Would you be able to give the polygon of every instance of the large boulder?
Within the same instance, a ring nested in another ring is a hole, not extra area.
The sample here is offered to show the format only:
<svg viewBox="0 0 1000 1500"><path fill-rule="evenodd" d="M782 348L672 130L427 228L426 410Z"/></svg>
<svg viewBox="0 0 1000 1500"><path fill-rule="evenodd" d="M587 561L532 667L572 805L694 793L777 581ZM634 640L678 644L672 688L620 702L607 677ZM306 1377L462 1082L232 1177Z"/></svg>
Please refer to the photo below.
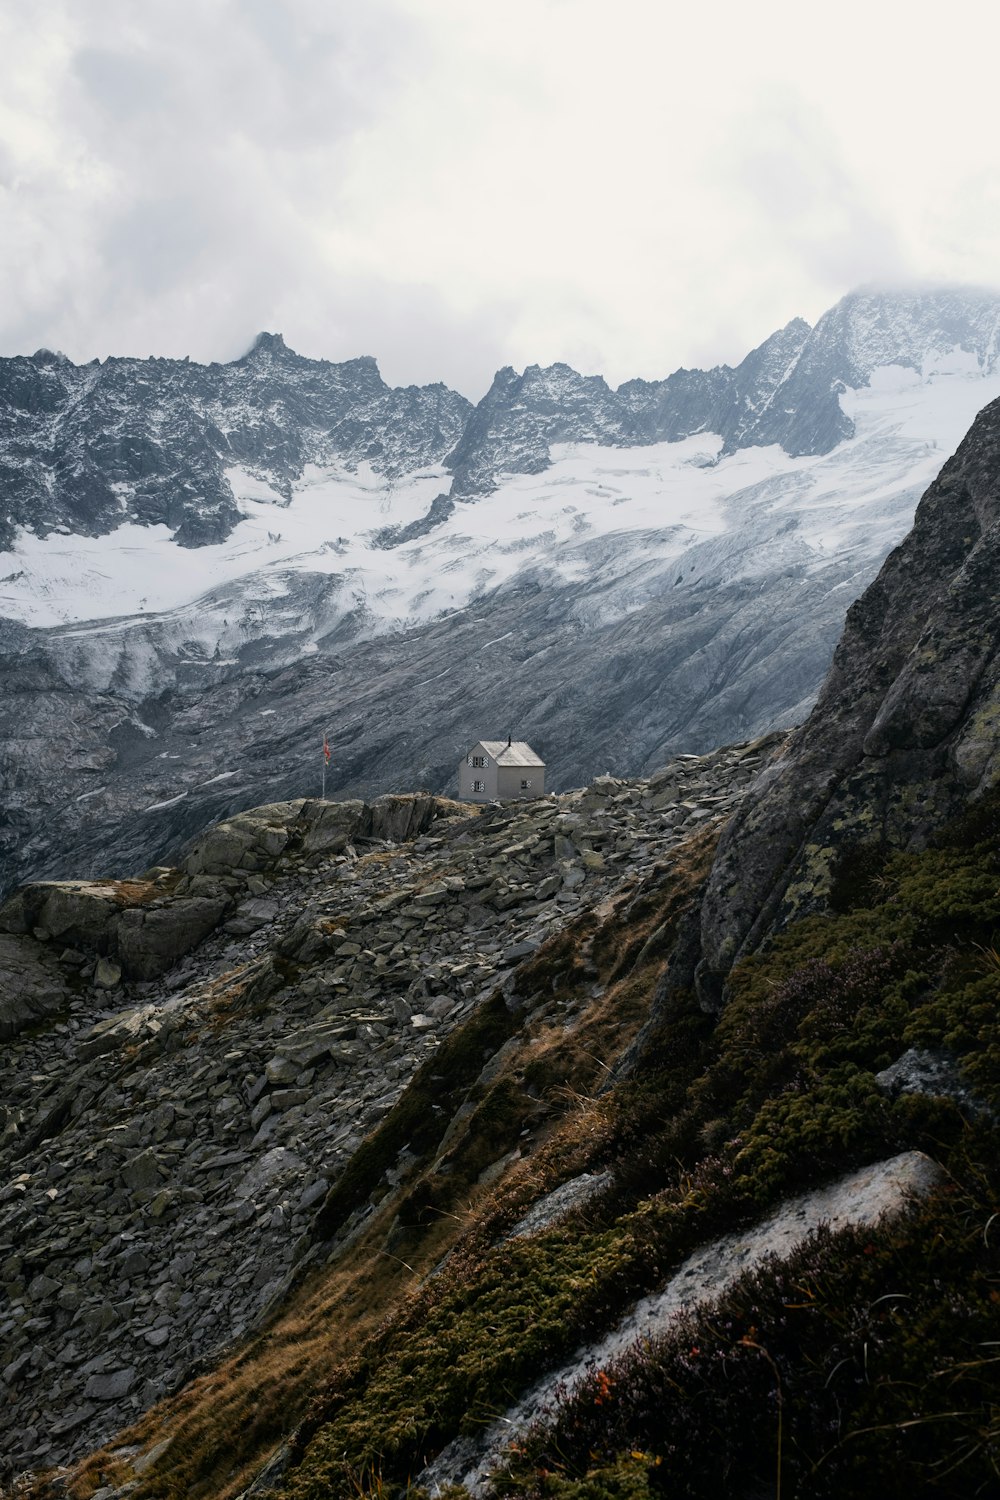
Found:
<svg viewBox="0 0 1000 1500"><path fill-rule="evenodd" d="M0 1040L5 1040L59 1012L70 1002L62 973L46 949L29 938L0 933Z"/></svg>
<svg viewBox="0 0 1000 1500"><path fill-rule="evenodd" d="M121 911L139 893L130 893L123 883L111 881L75 881L71 882L41 882L23 887L0 908L0 930L11 933L42 932L68 946L78 946L101 953L108 952Z"/></svg>
<svg viewBox="0 0 1000 1500"><path fill-rule="evenodd" d="M149 979L161 975L212 931L232 906L227 895L170 897L153 881L122 881L41 883L21 888L0 909L0 932L24 938L16 952L37 963L45 965L44 950L32 937L99 956L100 964L95 982L109 986L118 967L110 962L117 959L126 978ZM32 981L40 994L46 989L39 979ZM17 962L30 962L23 956ZM0 970L0 985L5 982Z"/></svg>
<svg viewBox="0 0 1000 1500"><path fill-rule="evenodd" d="M199 837L182 862L182 867L188 875L229 875L236 871L250 872L271 865L284 850L289 841L290 829L302 810L304 802L300 800L265 805L237 815L208 829Z"/></svg>
<svg viewBox="0 0 1000 1500"><path fill-rule="evenodd" d="M357 799L341 802L306 801L302 805L298 821L302 851L308 855L341 853L354 838L364 838L383 842L402 843L421 835L437 818L447 814L458 813L475 816L479 811L427 793L385 794L369 804Z"/></svg>
<svg viewBox="0 0 1000 1500"><path fill-rule="evenodd" d="M343 852L362 825L366 811L366 804L360 800L352 800L341 802L326 802L316 799L303 804L300 816L300 823L303 827L301 848L306 855L328 854L333 855Z"/></svg>
<svg viewBox="0 0 1000 1500"><path fill-rule="evenodd" d="M383 841L400 842L412 838L428 826L436 814L437 799L430 796L402 796L390 794L376 799L368 808L367 827L366 832L372 837Z"/></svg>
<svg viewBox="0 0 1000 1500"><path fill-rule="evenodd" d="M367 808L362 833L374 839L398 843L418 837L438 818L448 815L478 816L480 809L429 794L417 793L413 794L388 794L374 800Z"/></svg>
<svg viewBox="0 0 1000 1500"><path fill-rule="evenodd" d="M153 910L137 908L121 913L117 930L117 952L126 976L135 979L152 979L164 973L215 929L231 905L225 898L192 897L175 899Z"/></svg>

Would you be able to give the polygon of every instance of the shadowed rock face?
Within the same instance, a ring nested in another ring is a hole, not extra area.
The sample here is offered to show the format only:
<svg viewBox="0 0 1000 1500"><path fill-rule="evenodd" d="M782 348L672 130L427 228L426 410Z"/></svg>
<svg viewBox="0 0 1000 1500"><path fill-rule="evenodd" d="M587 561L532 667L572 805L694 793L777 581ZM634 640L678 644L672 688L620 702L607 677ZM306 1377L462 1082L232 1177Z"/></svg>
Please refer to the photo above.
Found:
<svg viewBox="0 0 1000 1500"><path fill-rule="evenodd" d="M30 951L14 937L0 932L0 1042L64 1009L68 1000L64 975L48 953L35 947Z"/></svg>
<svg viewBox="0 0 1000 1500"><path fill-rule="evenodd" d="M815 709L723 840L703 904L698 984L703 1003L714 1008L721 1002L725 977L735 960L792 917L823 906L839 854L852 842L920 847L933 827L991 786L1000 774L1000 616L997 611L997 580L1000 575L1000 401L982 411L962 445L923 497L911 533L886 561L877 579L853 606Z"/></svg>

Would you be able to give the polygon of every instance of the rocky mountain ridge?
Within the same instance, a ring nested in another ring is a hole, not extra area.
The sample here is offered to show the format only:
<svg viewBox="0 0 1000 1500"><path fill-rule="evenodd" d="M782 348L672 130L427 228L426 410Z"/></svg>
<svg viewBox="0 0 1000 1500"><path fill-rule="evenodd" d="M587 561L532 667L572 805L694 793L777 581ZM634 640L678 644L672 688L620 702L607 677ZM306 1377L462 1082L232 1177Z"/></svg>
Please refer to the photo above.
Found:
<svg viewBox="0 0 1000 1500"><path fill-rule="evenodd" d="M9 547L20 527L44 536L55 529L86 536L106 534L129 522L142 526L166 525L180 547L198 547L220 542L237 524L241 514L225 470L241 463L266 478L275 491L290 499L290 484L308 465L338 460L353 468L364 463L390 478L440 461L456 443L472 410L469 401L442 385L389 389L370 356L338 364L297 356L278 335L262 333L246 355L232 363L203 366L186 360L114 358L79 366L45 349L32 356L0 359L0 548Z"/></svg>
<svg viewBox="0 0 1000 1500"><path fill-rule="evenodd" d="M247 355L229 364L196 365L187 360L112 358L80 366L50 351L0 360L0 547L9 547L19 527L44 535L55 529L94 537L127 523L168 526L179 546L194 547L221 542L239 520L239 506L225 471L243 464L289 500L291 484L308 465L340 461L351 470L368 463L376 473L395 478L443 461L454 476L449 498L466 500L492 492L501 473L535 473L548 466L552 444L587 441L621 447L672 441L703 432L721 434L724 452L777 442L790 455L825 453L854 431L837 398L841 388L864 386L879 366L894 364L922 371L959 351L987 375L1000 350L1000 303L994 293L960 289L906 293L853 292L822 317L814 329L797 317L732 367L678 371L661 381L631 380L613 391L600 376L583 377L566 365L501 370L477 408L443 385L389 389L370 356L339 364L305 358L288 349L280 335L261 333Z"/></svg>

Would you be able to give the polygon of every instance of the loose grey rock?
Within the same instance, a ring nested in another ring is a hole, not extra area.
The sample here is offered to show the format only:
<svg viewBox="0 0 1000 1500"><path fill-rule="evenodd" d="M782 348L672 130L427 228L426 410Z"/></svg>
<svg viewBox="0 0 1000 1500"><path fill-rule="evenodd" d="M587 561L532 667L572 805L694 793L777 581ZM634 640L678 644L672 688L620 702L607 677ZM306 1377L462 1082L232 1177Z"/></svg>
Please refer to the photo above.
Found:
<svg viewBox="0 0 1000 1500"><path fill-rule="evenodd" d="M130 1392L136 1381L136 1372L134 1368L123 1368L111 1372L94 1374L88 1379L83 1394L96 1400L107 1401L118 1400Z"/></svg>
<svg viewBox="0 0 1000 1500"><path fill-rule="evenodd" d="M105 957L100 957L96 964L93 981L96 987L104 989L111 989L116 987L120 984L122 976L122 970L120 965Z"/></svg>
<svg viewBox="0 0 1000 1500"><path fill-rule="evenodd" d="M161 1179L157 1156L151 1148L130 1159L123 1167L121 1175L126 1186L134 1191L159 1187Z"/></svg>
<svg viewBox="0 0 1000 1500"><path fill-rule="evenodd" d="M518 978L544 940L627 884L643 884L684 834L662 830L641 783L620 786L592 833L609 847L634 834L623 861L589 873L580 894L537 897L546 881L561 880L551 841L556 816L581 829L581 793L483 813L422 795L355 804L327 819L332 804L293 800L235 819L247 839L215 841L210 829L195 845L213 852L237 848L241 865L178 873L161 871L122 887L110 881L74 905L82 949L96 965L94 942L114 939L116 916L103 911L112 889L143 904L114 911L169 912L187 902L264 902L254 933L238 937L216 925L163 977L139 980L124 967L119 989L75 985L55 1024L9 1038L0 1150L0 1278L23 1307L4 1349L5 1401L0 1404L0 1476L38 1465L36 1409L59 1410L60 1431L47 1430L46 1465L99 1446L199 1362L257 1325L317 1251L318 1218L355 1148L383 1120L419 1066L502 983L515 999ZM685 794L697 806L741 783L728 751L692 762L701 790ZM33 925L0 937L58 974L55 944L35 938ZM320 821L350 831L352 853L307 850L309 830ZM404 1153L385 1177L389 1191L405 1191L414 1162ZM553 998L538 1013L561 1026L568 1016ZM484 1065L483 1083L509 1054L503 1049ZM422 907L415 896L436 887L443 899ZM44 905L53 893L34 886L27 902ZM16 897L10 912L25 927L25 901ZM80 911L100 918L88 937ZM267 888L249 897L251 878ZM488 893L514 898L494 906Z"/></svg>
<svg viewBox="0 0 1000 1500"><path fill-rule="evenodd" d="M976 1101L954 1058L942 1053L934 1053L921 1049L909 1049L887 1068L875 1075L875 1082L890 1096L913 1093L950 1098L965 1108L978 1112L985 1107Z"/></svg>

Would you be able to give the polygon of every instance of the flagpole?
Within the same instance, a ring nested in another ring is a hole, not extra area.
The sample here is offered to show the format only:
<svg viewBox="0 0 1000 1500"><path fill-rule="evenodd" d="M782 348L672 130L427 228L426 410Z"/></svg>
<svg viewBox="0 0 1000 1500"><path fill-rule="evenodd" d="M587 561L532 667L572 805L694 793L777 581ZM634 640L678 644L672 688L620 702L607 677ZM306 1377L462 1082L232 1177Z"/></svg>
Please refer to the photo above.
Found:
<svg viewBox="0 0 1000 1500"><path fill-rule="evenodd" d="M322 757L322 775L321 800L325 800L325 788L327 760L327 739L324 733Z"/></svg>

